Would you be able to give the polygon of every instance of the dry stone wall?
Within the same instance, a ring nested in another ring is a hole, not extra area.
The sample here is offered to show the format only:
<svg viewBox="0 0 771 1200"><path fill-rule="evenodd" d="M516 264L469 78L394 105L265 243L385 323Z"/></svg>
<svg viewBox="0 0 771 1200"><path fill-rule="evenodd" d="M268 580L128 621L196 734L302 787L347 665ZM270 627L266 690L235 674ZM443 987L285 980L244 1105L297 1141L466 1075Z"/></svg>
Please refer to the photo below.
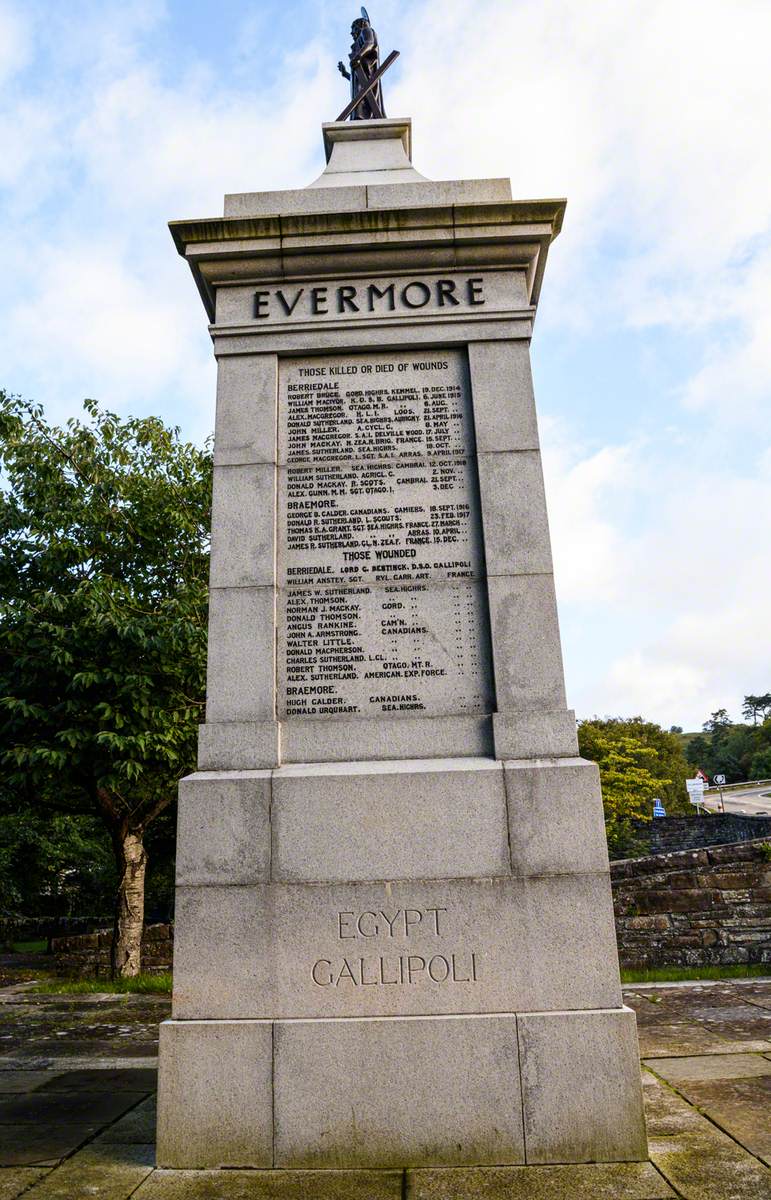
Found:
<svg viewBox="0 0 771 1200"><path fill-rule="evenodd" d="M705 817L695 815L666 817L636 822L637 832L650 855L654 855L765 838L771 839L771 817L743 815L736 813L720 813Z"/></svg>
<svg viewBox="0 0 771 1200"><path fill-rule="evenodd" d="M112 930L102 929L89 934L53 939L52 950L55 957L57 974L81 978L108 977L110 970L110 954ZM142 946L141 967L144 972L158 973L172 970L173 958L173 926L167 923L145 926Z"/></svg>
<svg viewBox="0 0 771 1200"><path fill-rule="evenodd" d="M611 873L621 965L631 967L679 964L687 966L720 964L771 963L771 865L768 842L757 840L611 863Z"/></svg>

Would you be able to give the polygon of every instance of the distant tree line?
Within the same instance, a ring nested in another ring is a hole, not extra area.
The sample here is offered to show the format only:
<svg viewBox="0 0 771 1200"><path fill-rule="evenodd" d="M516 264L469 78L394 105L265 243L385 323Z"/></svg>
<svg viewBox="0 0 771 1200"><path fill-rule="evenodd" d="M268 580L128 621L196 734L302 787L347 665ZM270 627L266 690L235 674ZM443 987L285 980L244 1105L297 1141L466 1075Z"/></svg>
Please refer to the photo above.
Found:
<svg viewBox="0 0 771 1200"><path fill-rule="evenodd" d="M715 710L703 725L703 733L689 739L686 748L686 757L691 768L700 768L712 779L715 774L724 774L728 783L771 778L771 693L760 695L746 695L741 712L746 719L744 723L733 722L726 709Z"/></svg>

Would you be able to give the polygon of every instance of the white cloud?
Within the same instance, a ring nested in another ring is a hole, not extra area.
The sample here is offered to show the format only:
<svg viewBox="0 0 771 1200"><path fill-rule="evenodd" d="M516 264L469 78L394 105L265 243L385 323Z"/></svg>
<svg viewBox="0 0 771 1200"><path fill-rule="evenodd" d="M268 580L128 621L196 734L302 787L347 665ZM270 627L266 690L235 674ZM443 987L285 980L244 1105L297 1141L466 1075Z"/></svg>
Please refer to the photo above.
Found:
<svg viewBox="0 0 771 1200"><path fill-rule="evenodd" d="M0 3L0 88L10 81L27 63L31 49L31 38L28 19L15 3Z"/></svg>
<svg viewBox="0 0 771 1200"><path fill-rule="evenodd" d="M698 723L715 706L734 707L745 691L768 689L771 673L767 624L770 456L763 458L771 408L771 164L765 150L771 106L771 4L753 0L731 7L721 0L509 0L426 0L407 6L383 0L377 21L385 49L401 47L400 81L386 90L390 114L413 114L416 166L430 176L512 175L515 196L568 195L566 228L552 251L537 337L639 337L688 337L694 364L687 379L669 380L667 428L641 427L634 412L612 442L596 424L582 431L564 414L545 426L547 484L560 599L572 629L583 621L603 630L570 687L579 711L642 711L669 723ZM0 183L6 208L0 243L8 283L0 340L5 384L43 400L58 420L89 394L122 411L161 411L201 438L212 426L213 367L201 304L164 228L168 219L220 213L223 192L301 186L317 174L320 116L334 114L345 95L333 66L343 47L330 44L347 26L328 5L289 51L276 52L268 13L245 13L241 58L227 75L202 54L172 68L157 48L172 16L172 0L77 0L71 5L0 0ZM260 87L247 61L272 52L268 83ZM597 406L624 404L598 387Z"/></svg>
<svg viewBox="0 0 771 1200"><path fill-rule="evenodd" d="M564 428L553 424L545 429L545 466L558 596L573 625L590 622L594 631L605 619L608 638L598 637L582 667L583 678L569 691L580 713L643 713L667 725L674 723L696 728L716 707L728 707L737 718L744 693L767 690L771 672L768 597L771 593L771 453L762 458L755 473L739 476L683 451L662 461L656 447L643 443L607 447L593 454L572 446ZM630 515L630 501L638 510Z"/></svg>

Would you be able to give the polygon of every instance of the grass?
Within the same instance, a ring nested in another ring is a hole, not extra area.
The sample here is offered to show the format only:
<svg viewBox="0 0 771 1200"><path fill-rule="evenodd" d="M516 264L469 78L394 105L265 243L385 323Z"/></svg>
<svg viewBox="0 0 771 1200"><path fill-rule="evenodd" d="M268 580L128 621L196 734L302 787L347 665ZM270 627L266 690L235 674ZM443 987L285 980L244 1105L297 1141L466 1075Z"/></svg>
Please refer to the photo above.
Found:
<svg viewBox="0 0 771 1200"><path fill-rule="evenodd" d="M25 954L43 954L47 952L48 944L44 938L43 940L18 941L12 942L10 949L12 953Z"/></svg>
<svg viewBox="0 0 771 1200"><path fill-rule="evenodd" d="M29 990L36 993L77 995L82 994L103 994L107 993L126 994L170 994L172 989L172 976L170 972L155 974L143 973L135 977L110 980L105 978L73 979L61 978L42 980Z"/></svg>
<svg viewBox="0 0 771 1200"><path fill-rule="evenodd" d="M696 980L718 980L760 977L771 975L771 964L735 964L691 967L685 966L666 966L636 969L621 969L621 980L623 984L646 983L660 983Z"/></svg>

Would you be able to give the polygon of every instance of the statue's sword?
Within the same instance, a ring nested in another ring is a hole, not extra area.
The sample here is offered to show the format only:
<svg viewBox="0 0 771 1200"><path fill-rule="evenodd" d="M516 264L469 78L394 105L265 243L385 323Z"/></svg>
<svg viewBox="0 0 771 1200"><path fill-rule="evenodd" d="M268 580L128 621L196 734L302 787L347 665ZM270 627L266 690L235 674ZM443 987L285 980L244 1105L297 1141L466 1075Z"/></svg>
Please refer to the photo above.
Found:
<svg viewBox="0 0 771 1200"><path fill-rule="evenodd" d="M346 107L336 119L338 122L347 120L350 115L359 105L366 96L371 92L385 72L395 61L399 56L400 51L392 51L380 67L369 79L366 85L362 90Z"/></svg>

